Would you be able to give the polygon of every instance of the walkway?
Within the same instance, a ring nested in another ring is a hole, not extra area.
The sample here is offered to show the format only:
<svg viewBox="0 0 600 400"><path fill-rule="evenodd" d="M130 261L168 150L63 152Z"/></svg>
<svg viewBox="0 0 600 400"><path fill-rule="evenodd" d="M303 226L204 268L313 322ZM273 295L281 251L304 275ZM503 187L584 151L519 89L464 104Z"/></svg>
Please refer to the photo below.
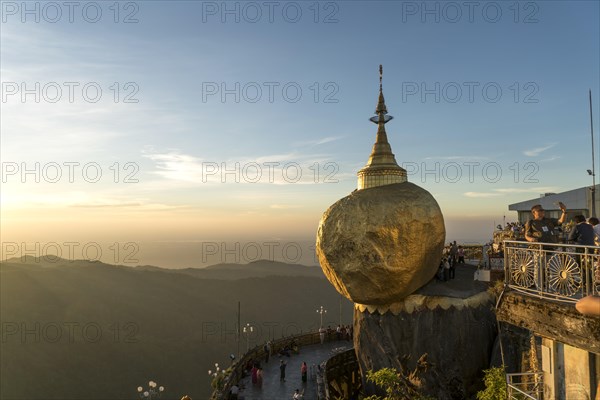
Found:
<svg viewBox="0 0 600 400"><path fill-rule="evenodd" d="M489 286L489 283L474 280L474 274L478 267L468 264L461 264L456 264L455 278L445 282L434 279L414 293L429 296L442 296L466 299L467 298L486 290Z"/></svg>
<svg viewBox="0 0 600 400"><path fill-rule="evenodd" d="M247 377L242 380L242 385L244 389L240 391L239 399L250 400L285 400L292 399L295 389L304 390L304 400L317 400L317 388L316 375L317 365L326 360L335 354L334 349L344 348L344 350L352 348L352 342L346 341L334 341L319 345L304 346L300 348L300 354L295 354L290 357L282 357L277 356L271 357L268 363L261 362L264 376L262 388L255 387L251 381L251 377ZM300 371L303 360L309 366L308 383L302 384ZM285 382L280 382L280 358L287 362Z"/></svg>

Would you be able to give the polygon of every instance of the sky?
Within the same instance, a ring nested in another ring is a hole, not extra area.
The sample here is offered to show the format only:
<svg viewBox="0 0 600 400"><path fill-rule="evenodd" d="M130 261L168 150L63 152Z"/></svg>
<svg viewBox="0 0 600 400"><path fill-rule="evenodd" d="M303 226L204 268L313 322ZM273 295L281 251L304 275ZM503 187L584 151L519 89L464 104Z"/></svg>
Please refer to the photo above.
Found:
<svg viewBox="0 0 600 400"><path fill-rule="evenodd" d="M383 64L383 91L392 121L385 126L396 159L408 172L408 180L428 190L436 198L444 215L448 240L470 243L488 241L496 224L516 220L516 213L508 211L508 204L589 185L592 162L588 89L592 89L594 121L599 121L600 87L600 10L598 1L478 1L474 2L410 1L251 1L1 2L0 72L2 85L0 140L2 168L0 226L3 259L15 256L56 254L66 258L87 258L128 265L150 264L176 268L227 262L247 262L263 258L316 265L314 245L319 218L328 207L357 188L356 172L367 162L377 129L369 120L376 106L379 83L378 65ZM600 138L596 122L595 165L600 168Z"/></svg>

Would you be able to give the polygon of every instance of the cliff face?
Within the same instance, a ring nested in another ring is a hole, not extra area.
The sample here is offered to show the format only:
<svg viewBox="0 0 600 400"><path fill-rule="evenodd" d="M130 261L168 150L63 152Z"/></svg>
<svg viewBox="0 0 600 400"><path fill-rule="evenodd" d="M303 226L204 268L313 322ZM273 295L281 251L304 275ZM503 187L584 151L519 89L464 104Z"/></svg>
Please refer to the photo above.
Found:
<svg viewBox="0 0 600 400"><path fill-rule="evenodd" d="M412 295L387 310L366 306L356 305L354 315L354 343L363 377L370 370L376 370L386 367L400 368L399 358L410 354L409 368L413 369L421 354L428 353L427 361L434 365L423 376L424 380L423 385L425 393L437 399L444 400L469 398L482 388L482 370L489 367L497 331L492 299L487 292L481 292L465 299L458 298ZM373 385L366 385L368 393L374 390Z"/></svg>

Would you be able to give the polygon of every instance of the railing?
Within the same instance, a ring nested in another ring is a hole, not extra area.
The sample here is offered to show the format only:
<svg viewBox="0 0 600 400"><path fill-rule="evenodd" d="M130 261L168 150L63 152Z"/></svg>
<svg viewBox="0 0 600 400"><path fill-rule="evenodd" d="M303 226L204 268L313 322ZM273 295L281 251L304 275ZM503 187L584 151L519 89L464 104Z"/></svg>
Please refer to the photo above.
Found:
<svg viewBox="0 0 600 400"><path fill-rule="evenodd" d="M484 246L481 244L463 244L462 246L464 251L464 255L465 261L469 261L479 263L483 258L482 250Z"/></svg>
<svg viewBox="0 0 600 400"><path fill-rule="evenodd" d="M543 395L543 373L539 372L530 372L528 373L514 373L506 375L508 399L522 400L526 399L533 400L541 400Z"/></svg>
<svg viewBox="0 0 600 400"><path fill-rule="evenodd" d="M541 243L531 243L519 241L504 241L505 254L504 263L506 284L512 289L537 297L570 303L574 303L587 295L600 295L600 254L596 254L598 247L593 246Z"/></svg>
<svg viewBox="0 0 600 400"><path fill-rule="evenodd" d="M332 350L333 356L326 361L324 369L323 380L325 399L345 399L358 398L358 394L362 387L362 380L360 376L359 366L354 349L354 348L341 347Z"/></svg>

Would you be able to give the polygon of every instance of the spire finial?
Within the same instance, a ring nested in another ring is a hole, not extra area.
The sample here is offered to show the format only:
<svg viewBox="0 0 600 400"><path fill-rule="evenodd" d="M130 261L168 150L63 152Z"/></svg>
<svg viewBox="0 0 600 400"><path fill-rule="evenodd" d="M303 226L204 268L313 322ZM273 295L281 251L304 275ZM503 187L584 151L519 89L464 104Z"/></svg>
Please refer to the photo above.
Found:
<svg viewBox="0 0 600 400"><path fill-rule="evenodd" d="M369 119L374 123L379 125L381 123L385 124L394 117L387 115L387 110L383 93L382 86L382 82L383 68L380 63L379 69L379 73L380 87L379 92L378 103L375 112L376 116Z"/></svg>

